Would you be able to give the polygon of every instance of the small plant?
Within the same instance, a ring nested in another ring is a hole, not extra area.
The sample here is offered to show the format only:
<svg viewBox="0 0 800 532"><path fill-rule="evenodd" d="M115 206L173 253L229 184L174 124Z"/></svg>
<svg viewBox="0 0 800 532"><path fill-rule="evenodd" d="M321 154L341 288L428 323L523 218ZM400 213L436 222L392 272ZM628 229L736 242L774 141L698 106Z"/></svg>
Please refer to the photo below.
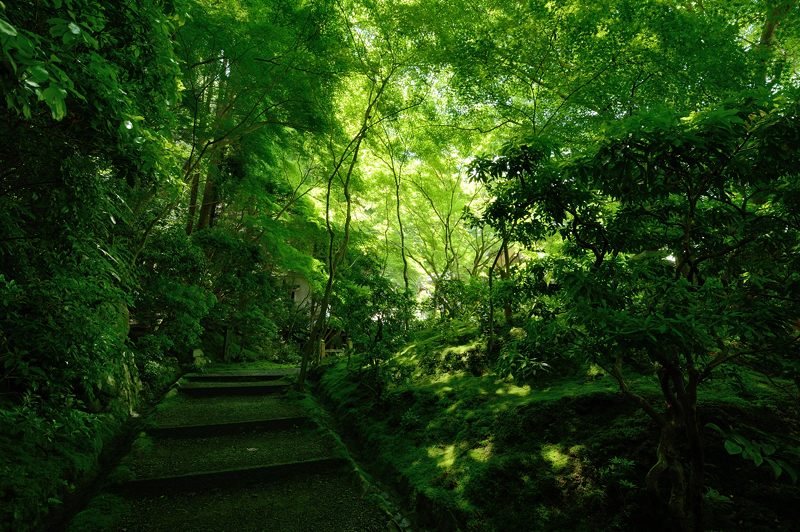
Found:
<svg viewBox="0 0 800 532"><path fill-rule="evenodd" d="M760 442L752 440L731 429L725 430L713 423L707 423L706 426L721 435L724 439L724 446L729 455L740 455L743 459L751 461L758 467L765 463L771 467L776 480L785 472L791 479L792 483L796 483L798 479L797 473L792 466L782 459L776 457L776 453L779 449L775 444L768 442Z"/></svg>
<svg viewBox="0 0 800 532"><path fill-rule="evenodd" d="M418 429L422 423L422 418L416 411L412 410L407 410L402 416L400 420L400 428L404 431L412 431Z"/></svg>
<svg viewBox="0 0 800 532"><path fill-rule="evenodd" d="M722 494L713 488L709 487L704 497L706 501L713 504L722 505L729 505L733 504L733 500L729 497Z"/></svg>
<svg viewBox="0 0 800 532"><path fill-rule="evenodd" d="M610 459L607 465L599 469L600 478L605 486L622 488L626 490L633 490L637 486L629 479L633 477L633 473L635 462L626 458L615 456Z"/></svg>
<svg viewBox="0 0 800 532"><path fill-rule="evenodd" d="M504 346L497 364L496 370L499 375L509 375L521 380L537 377L543 373L550 371L551 367L547 362L523 352L519 347L525 347L515 340Z"/></svg>

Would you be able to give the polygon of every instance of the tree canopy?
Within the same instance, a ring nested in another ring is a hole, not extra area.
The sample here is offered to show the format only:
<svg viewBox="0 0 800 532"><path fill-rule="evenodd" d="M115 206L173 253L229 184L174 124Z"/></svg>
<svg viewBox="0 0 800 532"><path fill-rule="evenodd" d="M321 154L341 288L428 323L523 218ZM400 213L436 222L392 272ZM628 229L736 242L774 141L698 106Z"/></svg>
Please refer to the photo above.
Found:
<svg viewBox="0 0 800 532"><path fill-rule="evenodd" d="M615 378L621 393L651 416L661 434L646 484L666 505L675 527L702 529L706 477L698 393L709 380L760 371L778 384L797 387L800 302L800 116L800 8L795 0L387 1L148 0L110 3L91 0L0 1L0 84L4 98L0 124L0 425L23 440L39 422L40 449L54 449L62 432L85 433L119 393L107 384L136 372L152 387L159 371L175 361L191 365L195 348L225 360L265 357L301 364L301 382L318 360L320 345L369 353L365 378L378 396L392 367L387 361L415 330L460 320L474 322L488 342L476 371L524 380L593 363ZM774 455L769 462L775 474L795 475L789 461ZM637 375L647 376L661 394L636 389ZM16 524L38 517L19 513L9 518Z"/></svg>

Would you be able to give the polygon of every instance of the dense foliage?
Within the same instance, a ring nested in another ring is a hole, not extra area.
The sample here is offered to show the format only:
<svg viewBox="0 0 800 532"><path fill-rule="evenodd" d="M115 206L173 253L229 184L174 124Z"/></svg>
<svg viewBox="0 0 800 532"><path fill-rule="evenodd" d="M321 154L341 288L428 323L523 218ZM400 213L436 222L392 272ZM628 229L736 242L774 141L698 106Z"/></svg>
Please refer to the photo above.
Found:
<svg viewBox="0 0 800 532"><path fill-rule="evenodd" d="M798 115L800 12L796 0L579 0L383 2L371 1L141 0L133 3L79 0L0 1L0 355L0 528L41 528L43 516L92 473L99 455L125 419L185 369L207 360L268 359L301 364L301 383L324 349L345 349L347 377L334 373L362 402L364 420L387 405L417 442L436 456L460 430L425 431L423 420L444 424L436 412L459 408L464 417L490 415L473 403L445 400L431 409L406 400L431 379L452 378L537 387L566 378L565 394L576 393L587 378L611 382L629 403L601 396L598 403L629 418L640 407L651 421L637 419L639 450L600 451L596 461L575 450L597 498L580 499L576 513L596 508L623 529L648 508L661 508L669 526L690 530L715 521L724 482L714 474L720 448L773 474L762 482L786 487L797 474L798 321L800 298L800 119ZM537 491L512 475L523 453L559 442L531 439L492 412L486 426L464 436L498 443L480 447L494 457L465 486L434 476L435 488L465 496L470 523L500 500L513 497L516 519ZM730 405L745 397L773 406L785 427L738 423ZM574 519L557 513L552 490L539 515L541 526L572 526ZM570 435L551 433L571 449L592 431L583 427ZM492 516L487 528L525 528L512 516ZM713 408L701 398L716 385L728 390ZM449 338L442 347L428 341L433 333ZM523 411L527 419L546 419L545 413ZM625 424L609 412L608 424Z"/></svg>

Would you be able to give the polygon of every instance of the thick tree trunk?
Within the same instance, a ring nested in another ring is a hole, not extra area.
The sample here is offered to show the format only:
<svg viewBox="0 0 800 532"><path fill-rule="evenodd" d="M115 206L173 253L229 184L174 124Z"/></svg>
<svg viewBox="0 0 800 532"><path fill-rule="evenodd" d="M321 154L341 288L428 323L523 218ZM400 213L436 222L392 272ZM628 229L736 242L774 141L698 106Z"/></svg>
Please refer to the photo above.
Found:
<svg viewBox="0 0 800 532"><path fill-rule="evenodd" d="M212 154L208 169L203 193L203 197L196 229L199 230L212 226L216 208L218 203L217 182L219 175L219 166L220 158L218 149L215 149Z"/></svg>
<svg viewBox="0 0 800 532"><path fill-rule="evenodd" d="M682 531L695 532L703 530L704 524L703 499L704 491L704 456L700 431L696 410L696 383L690 381L689 386L685 388L680 373L663 368L659 375L663 391L667 400L667 409L663 416L655 417L662 425L657 453L657 462L650 470L645 479L648 490L661 503L665 502L676 528ZM662 488L664 483L668 486L669 492L668 498Z"/></svg>

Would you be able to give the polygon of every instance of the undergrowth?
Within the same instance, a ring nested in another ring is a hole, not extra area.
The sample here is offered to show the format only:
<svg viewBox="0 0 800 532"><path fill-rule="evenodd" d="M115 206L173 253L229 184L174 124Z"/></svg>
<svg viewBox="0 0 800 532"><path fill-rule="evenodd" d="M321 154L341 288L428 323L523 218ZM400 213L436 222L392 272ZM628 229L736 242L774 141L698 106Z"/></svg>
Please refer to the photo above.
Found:
<svg viewBox="0 0 800 532"><path fill-rule="evenodd" d="M19 404L0 404L0 531L13 531L40 530L52 526L65 512L84 487L96 477L101 468L101 456L106 453L123 431L123 426L129 418L131 406L118 399L110 401L101 412L88 412L85 404L69 394L46 401L31 397ZM165 361L156 365L152 364L141 373L144 381L139 396L140 405L152 401L176 378L179 370L176 365Z"/></svg>
<svg viewBox="0 0 800 532"><path fill-rule="evenodd" d="M658 427L618 391L617 382L589 363L578 373L519 384L489 373L475 375L468 356L475 348L477 331L462 327L443 331L426 331L392 357L382 368L383 393L377 398L373 386L365 386L361 379L366 361L356 357L327 368L318 381L319 392L380 477L393 483L414 510L422 528L478 530L668 530L668 521L646 491L643 479L655 461ZM726 453L721 435L706 428L708 526L721 529L788 530L799 516L792 502L800 492L786 475L776 480L770 470ZM762 394L757 402L750 388L764 385L755 376L748 376L743 386L723 379L709 384L700 400L702 421L750 428L748 434L786 434L777 444L789 461L797 427L786 420L780 398ZM631 382L653 398L660 393L646 376L631 376Z"/></svg>

